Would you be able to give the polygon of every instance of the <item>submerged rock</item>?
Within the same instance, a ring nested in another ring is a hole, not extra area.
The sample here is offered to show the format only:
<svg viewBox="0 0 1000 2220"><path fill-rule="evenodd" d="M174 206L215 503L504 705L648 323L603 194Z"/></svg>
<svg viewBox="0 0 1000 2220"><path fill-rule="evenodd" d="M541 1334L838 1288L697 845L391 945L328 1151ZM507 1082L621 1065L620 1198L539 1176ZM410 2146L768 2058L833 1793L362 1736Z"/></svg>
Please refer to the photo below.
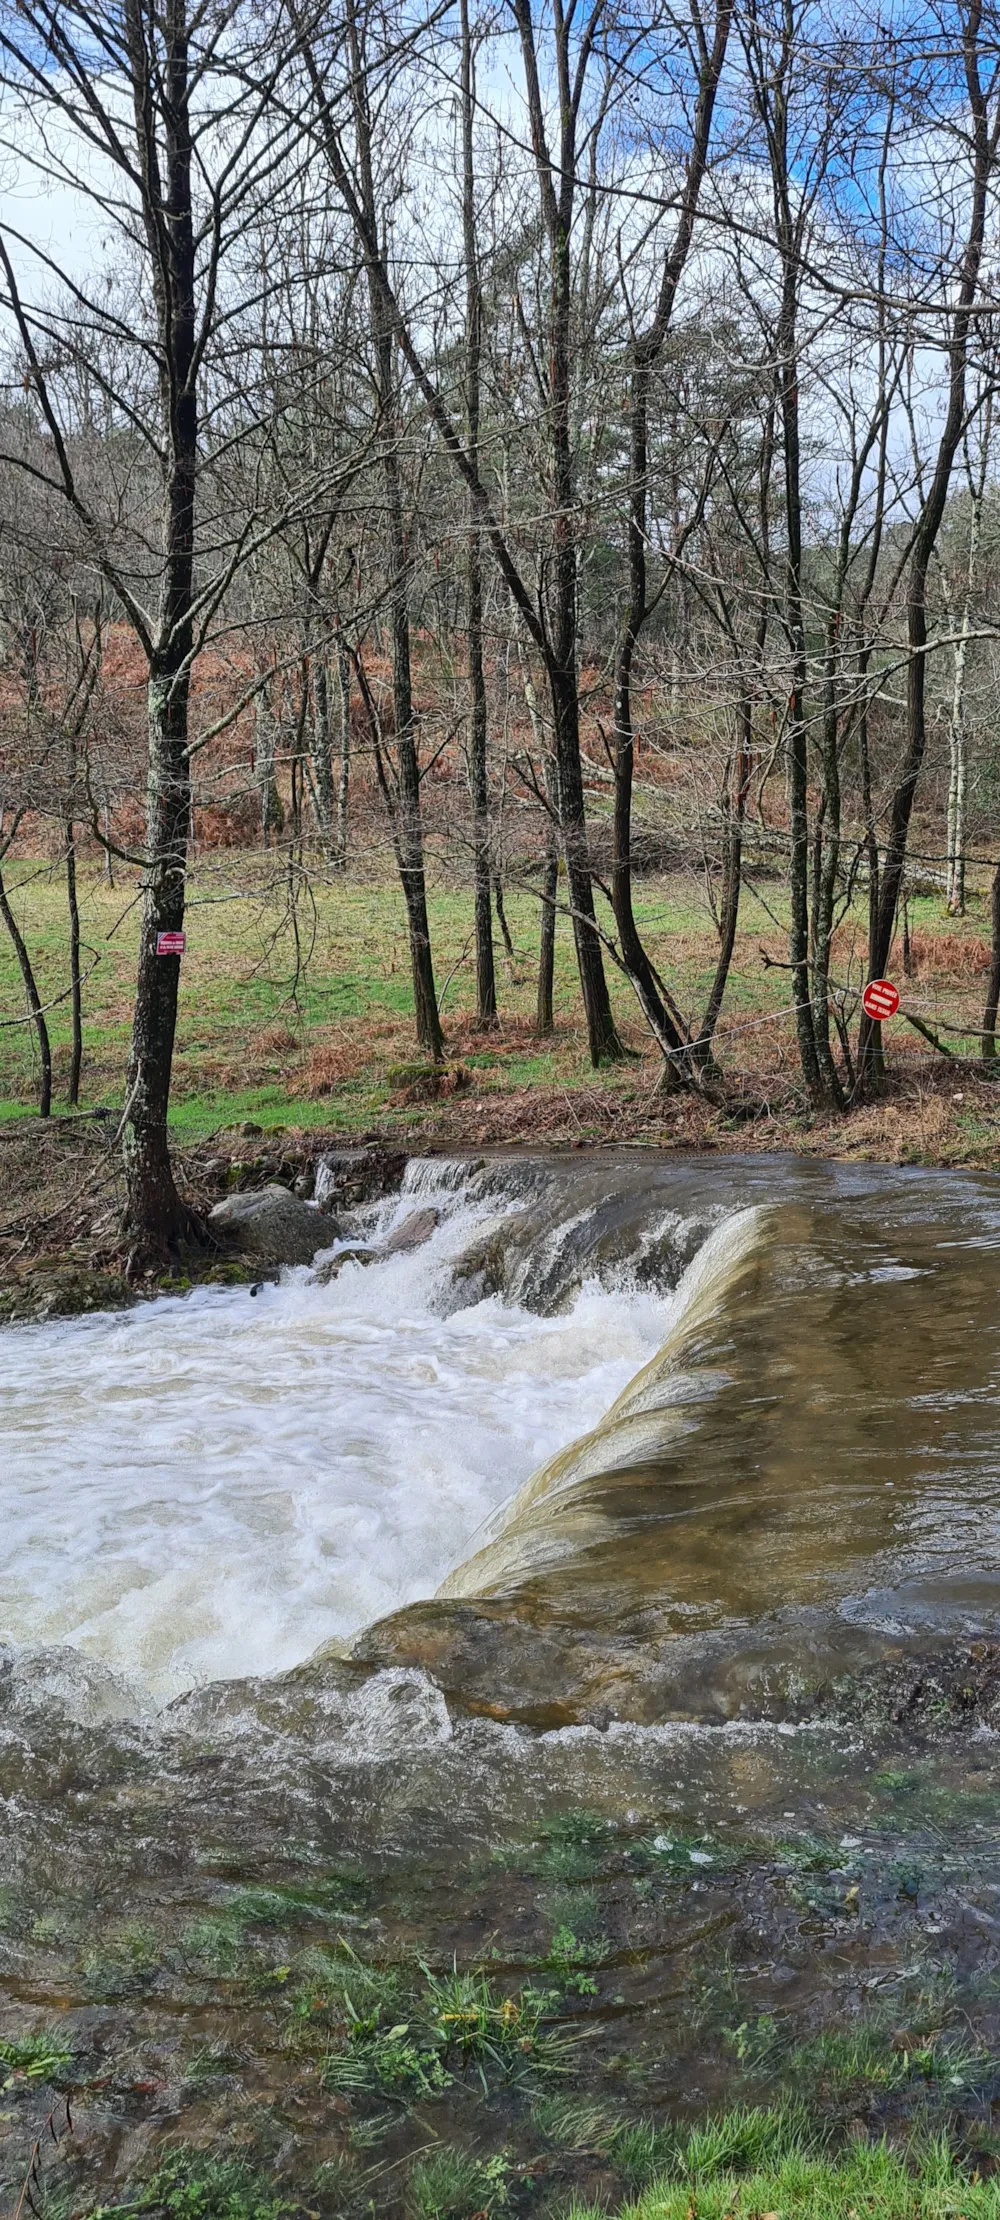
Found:
<svg viewBox="0 0 1000 2220"><path fill-rule="evenodd" d="M407 1606L362 1632L349 1652L353 1663L428 1674L456 1710L544 1730L577 1724L605 1727L615 1718L649 1721L677 1715L675 1675L665 1672L657 1645L582 1623L537 1616L525 1599L484 1598L469 1602L435 1599ZM720 1716L718 1704L708 1701L710 1714Z"/></svg>
<svg viewBox="0 0 1000 2220"><path fill-rule="evenodd" d="M259 1191L231 1195L215 1206L209 1215L212 1227L223 1234L234 1248L272 1264L298 1265L310 1263L318 1251L331 1243L331 1219L321 1215L280 1185L270 1185Z"/></svg>

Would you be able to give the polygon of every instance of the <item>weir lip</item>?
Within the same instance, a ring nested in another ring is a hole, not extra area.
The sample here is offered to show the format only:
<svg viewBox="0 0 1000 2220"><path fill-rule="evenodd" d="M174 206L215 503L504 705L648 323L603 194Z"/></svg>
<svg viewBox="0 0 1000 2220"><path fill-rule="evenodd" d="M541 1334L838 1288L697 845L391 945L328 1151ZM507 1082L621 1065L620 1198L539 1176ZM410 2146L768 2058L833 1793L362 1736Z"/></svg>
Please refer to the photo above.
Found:
<svg viewBox="0 0 1000 2220"><path fill-rule="evenodd" d="M136 1428L129 1395L143 1332L157 1335L151 1409L184 1395L207 1351L216 1365L229 1441L207 1432L156 1510L166 1541L162 1623L184 1635L185 1517L201 1520L215 1551L211 1606L220 1638L182 1641L181 1683L288 1671L313 1652L436 1677L453 1707L532 1724L796 1714L809 1692L906 1644L1000 1631L1000 1188L989 1177L774 1159L684 1159L606 1152L410 1160L400 1195L370 1205L365 1230L376 1252L398 1220L432 1202L440 1223L417 1253L345 1268L330 1289L300 1271L250 1306L242 1290L155 1304L123 1317L17 1329L2 1344L16 1358L70 1377L116 1346L125 1367L96 1412L103 1443ZM75 1472L68 1448L60 1505L84 1483L83 1510L70 1530L43 1519L45 1565L92 1582L122 1560L122 1585L107 1607L33 1613L44 1640L75 1639L121 1674L149 1682L148 1657L129 1632L150 1625L161 1576L155 1556L130 1573L126 1516L88 1567L94 1472ZM377 1377L380 1423L390 1414L396 1478L387 1462L388 1433L370 1439L363 1492L343 1499L346 1362ZM12 1549L3 1608L16 1640L32 1639L32 1612L13 1624L10 1600L32 1575L31 1549ZM45 1458L57 1402L32 1384L30 1452ZM87 1406L78 1398L69 1448L86 1455ZM153 1462L137 1463L137 1500L148 1506ZM393 1598L393 1548L410 1586ZM262 1412L260 1442L237 1429ZM302 1552L311 1532L324 1543L312 1560ZM160 1701L179 1685L152 1675Z"/></svg>
<svg viewBox="0 0 1000 2220"><path fill-rule="evenodd" d="M678 1288L663 1348L589 1434L560 1450L498 1515L431 1602L418 1603L365 1631L352 1649L356 1658L432 1671L457 1706L543 1728L566 1722L801 1715L830 1684L936 1642L1000 1634L1000 1195L993 1179L787 1163L762 1197L761 1165L726 1167L731 1212L706 1233ZM658 1166L644 1197L704 1206L706 1168ZM606 1178L605 1221L623 1225L635 1211L634 1166L615 1166Z"/></svg>

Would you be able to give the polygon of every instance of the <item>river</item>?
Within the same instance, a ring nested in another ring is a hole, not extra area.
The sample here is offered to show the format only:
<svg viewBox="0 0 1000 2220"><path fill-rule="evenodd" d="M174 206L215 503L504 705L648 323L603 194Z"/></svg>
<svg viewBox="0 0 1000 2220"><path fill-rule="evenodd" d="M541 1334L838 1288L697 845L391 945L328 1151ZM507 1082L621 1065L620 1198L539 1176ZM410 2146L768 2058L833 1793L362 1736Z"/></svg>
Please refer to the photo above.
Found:
<svg viewBox="0 0 1000 2220"><path fill-rule="evenodd" d="M110 1316L13 1328L0 1335L4 1555L0 1602L0 2056L10 2069L0 2127L0 2190L13 2213L35 2166L34 2209L196 2211L205 2219L446 2220L616 2211L673 2159L672 2135L735 2103L733 2135L850 2139L947 2135L960 2169L929 2210L989 2214L1000 2142L1000 1182L978 1175L782 1159L600 1154L411 1161L401 1193L365 1207L330 1247L363 1251L324 1285L323 1262L260 1288L198 1291ZM384 1251L416 1211L437 1213L431 1237L409 1254ZM428 2190L427 2151L441 2156L450 2191ZM204 2177L204 2151L238 2174ZM724 2185L704 2211L738 2209Z"/></svg>

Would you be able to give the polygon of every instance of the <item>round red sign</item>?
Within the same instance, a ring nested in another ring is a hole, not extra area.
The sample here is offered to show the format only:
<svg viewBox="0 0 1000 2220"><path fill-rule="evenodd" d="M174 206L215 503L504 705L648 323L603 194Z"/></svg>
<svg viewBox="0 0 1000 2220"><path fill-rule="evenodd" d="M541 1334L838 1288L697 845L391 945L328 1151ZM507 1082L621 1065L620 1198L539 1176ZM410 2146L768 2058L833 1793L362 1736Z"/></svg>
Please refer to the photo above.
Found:
<svg viewBox="0 0 1000 2220"><path fill-rule="evenodd" d="M878 979L868 982L863 991L862 1000L864 1011L871 1020L878 1021L893 1017L899 1009L900 1001L899 991L891 981L884 979Z"/></svg>

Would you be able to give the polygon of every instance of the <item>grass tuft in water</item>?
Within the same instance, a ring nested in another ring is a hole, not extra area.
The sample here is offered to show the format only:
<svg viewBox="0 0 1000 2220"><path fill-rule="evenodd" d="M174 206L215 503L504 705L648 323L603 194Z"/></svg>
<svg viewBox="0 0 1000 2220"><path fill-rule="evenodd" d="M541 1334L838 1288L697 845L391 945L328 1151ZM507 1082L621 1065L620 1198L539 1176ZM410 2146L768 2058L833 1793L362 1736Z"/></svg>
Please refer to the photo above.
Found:
<svg viewBox="0 0 1000 2220"><path fill-rule="evenodd" d="M502 2151L485 2161L455 2146L444 2145L417 2160L411 2170L407 2187L407 2205L415 2220L473 2220L486 2220L486 2216L503 2211L509 2203L510 2162Z"/></svg>
<svg viewBox="0 0 1000 2220"><path fill-rule="evenodd" d="M615 2115L606 2106L592 2100L572 2096L539 2094L531 2105L532 2124L550 2141L565 2151L586 2152L605 2152L625 2131L618 2126Z"/></svg>
<svg viewBox="0 0 1000 2220"><path fill-rule="evenodd" d="M20 2038L0 2041L0 2068L6 2067L13 2076L20 2075L30 2082L57 2082L64 2076L72 2056L72 2047L60 2031L48 2030Z"/></svg>
<svg viewBox="0 0 1000 2220"><path fill-rule="evenodd" d="M92 1995L107 1998L122 1996L141 1989L151 1981L161 1963L160 1946L154 1930L142 1922L129 1921L110 1931L100 1944L93 1946L84 1953L81 1968L85 1985Z"/></svg>
<svg viewBox="0 0 1000 2220"><path fill-rule="evenodd" d="M172 2151L130 2198L118 2205L93 2207L85 2220L126 2220L130 2215L155 2214L165 2220L277 2220L294 2209L288 2200L275 2193L274 2184L245 2157L213 2154L183 2145Z"/></svg>

